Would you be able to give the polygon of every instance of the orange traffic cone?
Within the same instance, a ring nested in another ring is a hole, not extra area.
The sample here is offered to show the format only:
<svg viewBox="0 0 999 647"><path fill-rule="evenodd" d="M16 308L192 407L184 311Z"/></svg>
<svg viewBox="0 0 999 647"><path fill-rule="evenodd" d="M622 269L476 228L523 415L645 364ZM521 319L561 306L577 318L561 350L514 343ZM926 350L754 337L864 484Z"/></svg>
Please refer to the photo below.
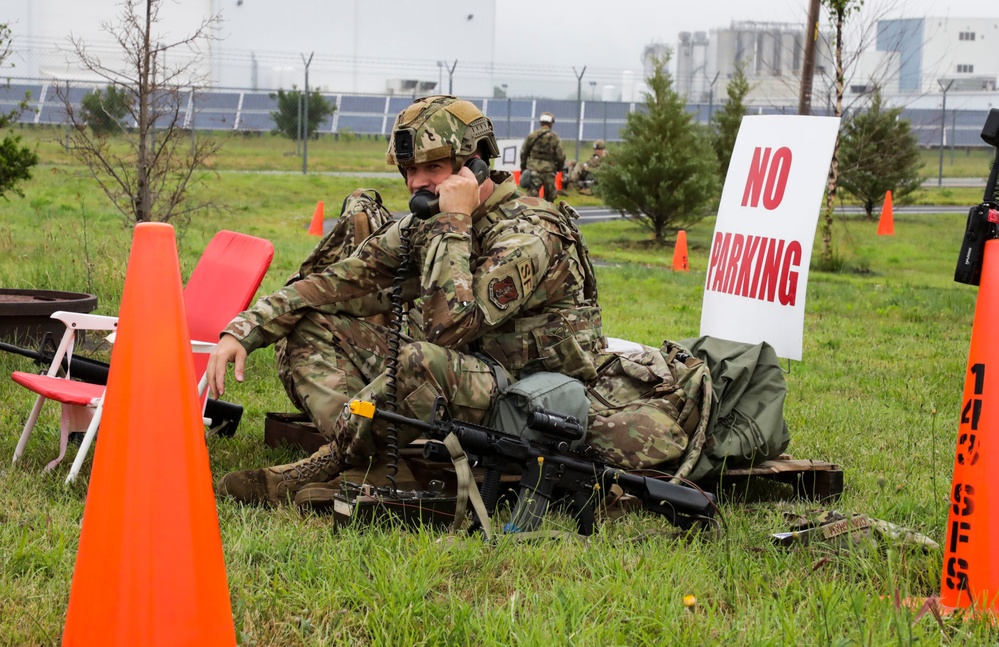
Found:
<svg viewBox="0 0 999 647"><path fill-rule="evenodd" d="M999 322L999 239L985 242L983 265L972 331L969 358L958 434L941 582L940 604L946 609L970 609L994 614L999 602L999 556L995 549L995 541L999 534L999 509L989 509L999 494L999 448L989 442L999 429L999 376L991 373L999 363L999 338L994 334Z"/></svg>
<svg viewBox="0 0 999 647"><path fill-rule="evenodd" d="M689 263L685 230L680 230L677 235L677 239L672 262L672 271L689 271Z"/></svg>
<svg viewBox="0 0 999 647"><path fill-rule="evenodd" d="M324 229L323 230L324 223L324 205L323 201L318 201L308 233L310 235L323 237Z"/></svg>
<svg viewBox="0 0 999 647"><path fill-rule="evenodd" d="M62 646L236 645L223 553L190 344L173 227L163 223L143 223L136 226L123 291L118 331L112 354L110 372L69 599Z"/></svg>
<svg viewBox="0 0 999 647"><path fill-rule="evenodd" d="M892 199L892 194L890 190L886 192L881 213L877 235L893 235L894 231L893 226Z"/></svg>

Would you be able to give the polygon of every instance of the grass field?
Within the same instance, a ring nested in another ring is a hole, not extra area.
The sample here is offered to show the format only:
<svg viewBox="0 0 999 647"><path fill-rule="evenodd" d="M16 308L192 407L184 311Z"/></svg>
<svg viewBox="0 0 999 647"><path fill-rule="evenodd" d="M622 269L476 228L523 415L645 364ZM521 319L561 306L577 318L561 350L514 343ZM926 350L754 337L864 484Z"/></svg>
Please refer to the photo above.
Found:
<svg viewBox="0 0 999 647"><path fill-rule="evenodd" d="M780 549L769 536L788 527L787 515L832 508L875 516L943 541L976 289L952 282L964 215L895 216L895 236L877 237L877 223L854 218L836 220L833 239L846 271L809 274L803 361L790 364L786 410L793 456L837 463L845 470L845 492L838 502L791 501L788 487L763 483L722 495L723 531L716 537L679 537L662 520L635 513L603 524L592 538L485 544L475 538L381 527L334 531L328 519L289 510L258 510L220 502L218 510L237 635L240 645L978 645L999 643L999 633L988 623L922 615L895 599L923 599L940 591L942 553L891 542L842 549L820 544ZM32 399L9 380L0 385L0 642L4 645L54 645L60 643L87 488L90 460L75 485L62 487L68 464L44 476L39 471L57 452L58 416L50 405L19 464L8 464ZM21 198L6 201L0 221L0 286L88 291L99 295L99 313L117 312L131 234L91 184L47 142L42 162ZM222 227L266 237L276 244L276 258L261 291L276 289L316 242L305 233L317 200L327 200L328 216L359 183L382 189L393 208L402 209L406 198L398 179L236 173L227 171L281 168L293 143L266 138L230 141L200 191L227 207L202 214L177 233L184 277L213 233ZM646 232L624 221L583 227L595 259L607 334L649 344L697 335L712 218L687 231L692 272L669 272L671 250L649 246ZM262 445L264 412L291 410L275 374L272 349L251 354L246 383L230 385L228 396L247 409L235 439L209 439L212 474L291 461L299 454ZM330 170L384 170L383 141L331 143ZM29 360L0 354L0 370L35 370ZM697 596L695 608L684 607L685 595ZM164 480L161 496L170 496L173 483ZM567 528L566 521L553 519L549 528Z"/></svg>

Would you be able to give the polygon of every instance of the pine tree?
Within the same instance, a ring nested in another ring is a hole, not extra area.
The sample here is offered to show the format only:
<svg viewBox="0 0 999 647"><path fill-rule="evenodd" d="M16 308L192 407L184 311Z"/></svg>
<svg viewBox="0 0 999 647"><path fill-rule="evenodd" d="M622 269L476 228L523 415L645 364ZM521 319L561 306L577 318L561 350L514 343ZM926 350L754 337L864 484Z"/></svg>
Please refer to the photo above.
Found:
<svg viewBox="0 0 999 647"><path fill-rule="evenodd" d="M277 99L278 109L270 114L276 125L275 131L290 139L300 139L303 134L298 123L304 116L304 107L300 105L300 100L304 93L294 88L288 92L281 90L269 96L273 99ZM313 137L324 120L335 112L336 106L327 101L317 90L309 93L308 103L307 132L309 139Z"/></svg>
<svg viewBox="0 0 999 647"><path fill-rule="evenodd" d="M94 134L98 136L116 134L123 130L123 122L129 112L129 104L130 98L124 89L119 89L112 85L108 85L104 90L98 89L86 94L81 101L83 109L83 119L90 127Z"/></svg>
<svg viewBox="0 0 999 647"><path fill-rule="evenodd" d="M667 232L686 228L707 216L718 192L717 163L708 138L686 110L684 98L675 90L672 79L666 69L669 54L655 60L653 74L645 80L649 89L644 102L644 109L630 113L622 133L623 141L597 172L597 191L605 204L653 231L656 243L665 243Z"/></svg>
<svg viewBox="0 0 999 647"><path fill-rule="evenodd" d="M900 118L902 108L885 108L879 88L874 88L868 108L853 115L842 127L840 137L839 186L862 201L868 218L873 217L874 206L883 199L887 191L892 191L894 203L903 204L911 201L911 194L919 188L923 179L920 175L921 163L918 141L912 131L910 121Z"/></svg>
<svg viewBox="0 0 999 647"><path fill-rule="evenodd" d="M21 137L11 134L6 134L0 140L0 196L5 196L8 191L23 197L22 193L18 186L20 182L30 179L31 175L31 170L38 162L37 154L26 146L21 145ZM10 45L10 29L6 24L0 23L0 65L8 58L11 52ZM4 130L17 119L26 106L27 96L16 109L9 112L0 112L0 131Z"/></svg>

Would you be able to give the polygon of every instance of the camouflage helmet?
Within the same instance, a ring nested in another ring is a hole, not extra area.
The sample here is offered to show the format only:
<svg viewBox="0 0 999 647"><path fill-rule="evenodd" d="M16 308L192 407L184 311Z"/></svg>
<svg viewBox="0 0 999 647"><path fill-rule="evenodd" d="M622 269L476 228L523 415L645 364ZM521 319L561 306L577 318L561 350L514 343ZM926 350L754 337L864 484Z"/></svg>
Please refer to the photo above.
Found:
<svg viewBox="0 0 999 647"><path fill-rule="evenodd" d="M594 149L597 150L605 149L606 147L604 140L596 140L593 145Z"/></svg>
<svg viewBox="0 0 999 647"><path fill-rule="evenodd" d="M460 167L460 161L478 151L485 160L499 156L492 123L473 103L447 95L436 95L418 99L400 113L395 121L386 156L387 163L399 166L401 173L404 166L419 164L442 159L450 159L455 169Z"/></svg>
<svg viewBox="0 0 999 647"><path fill-rule="evenodd" d="M545 124L554 124L555 121L554 116L551 112L542 112L539 118L540 123Z"/></svg>

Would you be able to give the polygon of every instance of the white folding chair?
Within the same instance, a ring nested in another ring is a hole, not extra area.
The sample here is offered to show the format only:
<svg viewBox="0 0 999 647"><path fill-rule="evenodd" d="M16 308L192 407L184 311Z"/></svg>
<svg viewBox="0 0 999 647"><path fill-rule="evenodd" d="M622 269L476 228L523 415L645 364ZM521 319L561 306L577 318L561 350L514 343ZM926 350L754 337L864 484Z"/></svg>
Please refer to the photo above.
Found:
<svg viewBox="0 0 999 647"><path fill-rule="evenodd" d="M273 245L265 239L222 230L209 242L184 289L185 309L194 353L195 375L200 376L199 395L205 404L207 356L221 332L233 317L248 307L273 258ZM13 457L15 463L22 454L46 399L53 399L63 404L59 456L46 465L45 471L54 468L64 458L70 431L86 431L66 481L71 482L80 470L99 426L105 387L73 380L70 374L60 375L64 357L71 356L78 330L116 330L117 317L58 312L51 315L67 323L67 329L47 373L43 375L19 372L12 374L13 380L39 395L22 433ZM108 338L113 341L113 331Z"/></svg>

